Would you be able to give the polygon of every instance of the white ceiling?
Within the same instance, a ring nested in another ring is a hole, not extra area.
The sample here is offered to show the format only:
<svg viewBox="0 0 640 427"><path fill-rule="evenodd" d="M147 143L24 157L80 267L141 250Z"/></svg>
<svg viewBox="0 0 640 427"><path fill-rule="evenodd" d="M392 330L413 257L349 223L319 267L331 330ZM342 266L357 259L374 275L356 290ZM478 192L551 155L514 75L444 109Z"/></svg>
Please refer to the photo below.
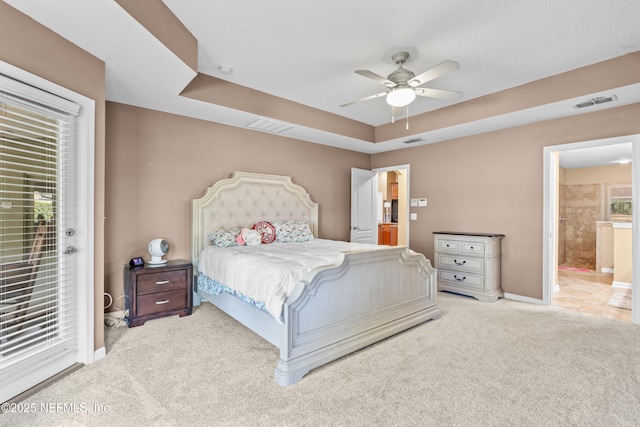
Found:
<svg viewBox="0 0 640 427"><path fill-rule="evenodd" d="M632 159L632 141L621 137L618 142L610 144L576 148L570 148L559 151L559 164L561 168L569 169L582 168L630 163Z"/></svg>
<svg viewBox="0 0 640 427"><path fill-rule="evenodd" d="M460 69L423 86L463 91L461 102L584 66L640 50L640 2L636 0L545 0L527 1L505 0L405 0L401 2L378 2L363 0L303 2L294 0L249 1L163 0L198 41L198 71L228 81L375 126L391 122L390 107L380 98L342 108L338 106L384 90L384 86L354 73L355 69L367 69L385 77L396 68L390 57L397 50L407 50L412 56L404 66L417 74L447 59L458 61ZM244 127L256 118L252 114L177 96L196 74L112 0L4 0L104 61L107 79L106 95L108 100ZM607 92L422 134L425 143L581 112L566 106ZM401 140L374 144L303 127L295 127L287 136L364 152L372 153L407 147ZM640 84L615 90L618 101L596 107L600 109L640 102ZM452 101L419 98L409 106L411 116L451 105ZM227 65L234 69L231 75L221 74L217 65Z"/></svg>

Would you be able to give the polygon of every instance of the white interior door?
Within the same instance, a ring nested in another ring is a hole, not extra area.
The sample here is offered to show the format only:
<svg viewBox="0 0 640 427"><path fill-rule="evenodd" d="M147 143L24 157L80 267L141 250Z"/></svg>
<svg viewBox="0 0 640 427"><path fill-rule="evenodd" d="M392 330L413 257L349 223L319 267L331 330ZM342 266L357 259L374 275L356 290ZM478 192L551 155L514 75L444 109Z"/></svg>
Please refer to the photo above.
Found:
<svg viewBox="0 0 640 427"><path fill-rule="evenodd" d="M352 168L351 173L351 223L350 242L377 244L377 208L376 204L377 200L377 172L362 169Z"/></svg>

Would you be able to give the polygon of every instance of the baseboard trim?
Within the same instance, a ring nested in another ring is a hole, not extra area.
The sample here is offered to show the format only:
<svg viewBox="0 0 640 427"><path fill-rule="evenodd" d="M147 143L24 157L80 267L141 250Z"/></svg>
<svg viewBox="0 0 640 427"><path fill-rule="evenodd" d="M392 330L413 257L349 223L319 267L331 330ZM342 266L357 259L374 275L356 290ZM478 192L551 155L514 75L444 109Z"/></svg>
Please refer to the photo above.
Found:
<svg viewBox="0 0 640 427"><path fill-rule="evenodd" d="M627 282L613 281L611 287L612 285L612 288L631 289L632 289L632 284Z"/></svg>
<svg viewBox="0 0 640 427"><path fill-rule="evenodd" d="M507 299L523 302L540 305L544 305L544 303L542 299L538 299L509 293L504 293L504 298Z"/></svg>
<svg viewBox="0 0 640 427"><path fill-rule="evenodd" d="M603 268L605 267L601 268L601 272L604 273L609 273L613 274L614 273L614 269L612 268Z"/></svg>
<svg viewBox="0 0 640 427"><path fill-rule="evenodd" d="M94 351L93 363L94 362L96 362L106 356L106 347L102 347Z"/></svg>

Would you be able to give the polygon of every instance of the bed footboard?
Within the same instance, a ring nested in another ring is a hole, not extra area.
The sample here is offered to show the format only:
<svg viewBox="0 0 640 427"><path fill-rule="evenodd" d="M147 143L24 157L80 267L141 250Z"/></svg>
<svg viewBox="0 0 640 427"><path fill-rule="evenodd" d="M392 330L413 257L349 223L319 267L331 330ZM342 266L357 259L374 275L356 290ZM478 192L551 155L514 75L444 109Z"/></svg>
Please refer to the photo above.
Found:
<svg viewBox="0 0 640 427"><path fill-rule="evenodd" d="M297 287L284 306L284 321L288 327L286 343L280 347L280 358L274 373L275 381L281 385L289 385L298 381L312 369L426 321L440 317L441 313L436 303L436 271L424 255L413 252L404 247L390 247L372 251L358 251L345 253L338 265L314 270Z"/></svg>

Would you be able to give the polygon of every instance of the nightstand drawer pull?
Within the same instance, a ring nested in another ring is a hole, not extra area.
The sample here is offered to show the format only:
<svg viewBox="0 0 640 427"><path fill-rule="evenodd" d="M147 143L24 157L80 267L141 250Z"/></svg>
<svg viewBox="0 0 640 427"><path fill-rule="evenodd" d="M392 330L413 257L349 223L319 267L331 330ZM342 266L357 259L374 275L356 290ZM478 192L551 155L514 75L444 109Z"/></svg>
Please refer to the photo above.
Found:
<svg viewBox="0 0 640 427"><path fill-rule="evenodd" d="M169 303L171 301L167 299L168 300L159 301L155 302L156 305L160 305Z"/></svg>
<svg viewBox="0 0 640 427"><path fill-rule="evenodd" d="M459 281L463 281L466 280L466 276L464 276L461 278L460 278L456 275L453 276L455 280Z"/></svg>
<svg viewBox="0 0 640 427"><path fill-rule="evenodd" d="M163 281L155 281L156 285L162 285L170 283L170 281L169 280L165 280Z"/></svg>
<svg viewBox="0 0 640 427"><path fill-rule="evenodd" d="M466 260L461 261L463 262L458 262L458 261L454 259L454 263L457 265L461 266L466 264Z"/></svg>

